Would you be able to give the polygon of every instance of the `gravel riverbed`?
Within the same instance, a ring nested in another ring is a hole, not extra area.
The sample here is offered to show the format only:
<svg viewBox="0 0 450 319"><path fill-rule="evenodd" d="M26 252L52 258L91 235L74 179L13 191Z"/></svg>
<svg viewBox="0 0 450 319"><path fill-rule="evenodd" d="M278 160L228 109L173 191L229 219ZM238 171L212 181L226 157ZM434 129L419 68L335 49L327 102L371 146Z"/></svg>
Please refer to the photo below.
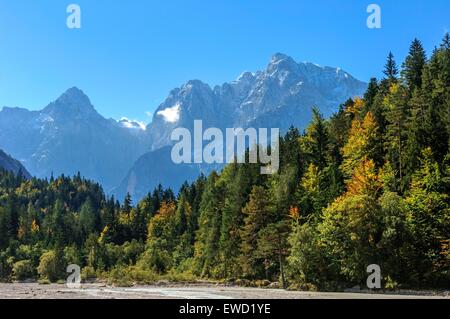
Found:
<svg viewBox="0 0 450 319"><path fill-rule="evenodd" d="M230 287L217 285L199 284L183 284L146 286L122 287L114 287L99 283L89 284L83 284L80 289L74 289L62 284L55 284L43 285L36 283L0 283L0 299L412 299L450 299L450 292L422 292L406 291L399 294L377 294L351 291L338 293L328 292L308 292L288 291L277 289L269 289L234 287Z"/></svg>

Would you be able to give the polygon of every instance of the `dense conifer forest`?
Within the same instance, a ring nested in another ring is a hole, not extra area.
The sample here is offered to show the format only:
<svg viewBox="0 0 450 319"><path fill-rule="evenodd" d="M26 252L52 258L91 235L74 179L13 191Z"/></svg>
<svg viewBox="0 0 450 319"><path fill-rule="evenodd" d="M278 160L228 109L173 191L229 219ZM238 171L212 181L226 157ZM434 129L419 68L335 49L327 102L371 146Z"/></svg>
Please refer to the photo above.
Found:
<svg viewBox="0 0 450 319"><path fill-rule="evenodd" d="M318 110L314 109L312 121L303 133L292 127L280 141L280 172L274 175L261 175L259 164L229 164L223 171L200 177L191 184L186 184L176 193L161 186L133 206L131 196L119 200L107 197L100 186L79 176L28 180L4 171L0 172L0 277L2 281L37 279L43 282L65 280L67 264L81 265L83 279L104 279L117 284L150 283L161 279L187 281L203 279L264 287L272 283L291 288L329 290L365 285L368 265L380 264L384 288L450 288L450 38L447 33L440 44L428 57L419 39L412 42L408 57L398 66L393 55L389 53L382 80L372 79L364 96L346 101L330 119L324 119Z"/></svg>

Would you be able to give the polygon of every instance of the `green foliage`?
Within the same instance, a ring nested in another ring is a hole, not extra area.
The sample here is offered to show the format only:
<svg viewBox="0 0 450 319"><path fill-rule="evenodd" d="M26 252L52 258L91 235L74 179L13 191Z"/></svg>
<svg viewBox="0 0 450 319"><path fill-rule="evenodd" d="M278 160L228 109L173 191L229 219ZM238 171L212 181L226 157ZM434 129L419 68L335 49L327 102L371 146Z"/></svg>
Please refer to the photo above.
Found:
<svg viewBox="0 0 450 319"><path fill-rule="evenodd" d="M146 250L139 262L142 267L146 269L150 269L157 273L164 273L173 267L172 252L176 245L176 235L177 227L176 223L177 219L180 220L177 214L175 203L167 203L163 202L161 207L156 216L150 221L148 229L148 238Z"/></svg>
<svg viewBox="0 0 450 319"><path fill-rule="evenodd" d="M424 280L424 277L431 276L436 276L436 270L448 270L450 265L443 249L450 236L450 218L449 195L444 191L448 186L445 185L448 181L441 172L437 163L430 159L432 157L430 149L425 149L423 155L421 169L414 175L410 191L406 199L408 228L412 236L412 242L413 246L411 252L414 262L414 272L416 280Z"/></svg>
<svg viewBox="0 0 450 319"><path fill-rule="evenodd" d="M53 250L45 252L41 257L37 271L41 279L46 279L51 282L55 282L60 279L63 279L65 273L64 262L61 254L58 251Z"/></svg>
<svg viewBox="0 0 450 319"><path fill-rule="evenodd" d="M66 246L64 250L64 259L67 263L68 265L71 264L81 265L81 258L80 253L77 248L76 246Z"/></svg>
<svg viewBox="0 0 450 319"><path fill-rule="evenodd" d="M385 115L387 122L385 142L386 159L391 163L396 174L396 190L401 193L404 191L407 181L405 181L406 154L406 142L408 135L408 123L407 121L409 116L408 101L408 90L400 84L393 84L390 88L389 94L385 97L384 101Z"/></svg>
<svg viewBox="0 0 450 319"><path fill-rule="evenodd" d="M375 119L371 112L368 112L362 120L357 119L353 120L352 126L350 132L347 143L343 146L343 161L341 167L342 171L347 178L351 177L356 167L363 161L367 159L375 159L377 133L378 127Z"/></svg>
<svg viewBox="0 0 450 319"><path fill-rule="evenodd" d="M264 259L261 258L257 252L258 235L260 231L266 227L274 217L270 207L270 202L268 198L266 190L260 186L255 186L252 190L249 201L243 209L242 212L244 215L244 224L241 230L241 252L240 263L242 268L243 276L252 278L267 275L264 268Z"/></svg>
<svg viewBox="0 0 450 319"><path fill-rule="evenodd" d="M413 92L415 88L420 88L422 84L422 75L423 71L426 61L426 54L421 42L417 39L414 39L410 47L409 55L406 58L404 63L403 63L401 75L405 83L409 88Z"/></svg>
<svg viewBox="0 0 450 319"><path fill-rule="evenodd" d="M94 268L89 266L85 266L81 271L81 276L82 280L86 281L90 281L95 279L97 278L97 274Z"/></svg>
<svg viewBox="0 0 450 319"><path fill-rule="evenodd" d="M80 211L79 218L80 230L82 234L83 238L95 232L97 222L96 213L93 208L90 199L88 199L82 206Z"/></svg>
<svg viewBox="0 0 450 319"><path fill-rule="evenodd" d="M35 268L31 260L21 260L21 261L15 262L13 266L13 275L16 280L21 280L30 279L34 277L35 275Z"/></svg>
<svg viewBox="0 0 450 319"><path fill-rule="evenodd" d="M313 108L313 116L312 121L308 128L304 141L306 151L306 155L310 158L311 162L321 169L325 167L327 163L327 149L329 137L328 132L327 124L323 117L317 108Z"/></svg>
<svg viewBox="0 0 450 319"><path fill-rule="evenodd" d="M200 205L199 228L196 234L195 251L196 269L196 273L202 276L208 277L212 277L216 276L214 267L218 257L218 247L220 236L220 231L222 215L223 199L223 186L219 182L219 176L214 172L208 177Z"/></svg>
<svg viewBox="0 0 450 319"><path fill-rule="evenodd" d="M384 74L389 81L394 82L397 80L398 70L397 64L396 63L394 59L394 56L392 52L389 52L389 53L385 67L383 71Z"/></svg>
<svg viewBox="0 0 450 319"><path fill-rule="evenodd" d="M256 256L264 260L264 265L266 269L266 273L267 279L270 279L270 274L277 273L273 270L276 266L279 270L279 274L283 288L287 288L286 284L284 268L285 260L289 253L287 239L290 229L289 224L285 221L278 221L280 222L270 224L266 227L259 231L258 236L257 243Z"/></svg>
<svg viewBox="0 0 450 319"><path fill-rule="evenodd" d="M291 283L303 285L306 284L312 284L325 289L327 285L331 285L335 277L330 274L331 272L324 251L320 246L319 235L315 227L308 222L302 225L295 225L292 232L289 237L289 243L291 247L291 252L287 260L288 264L288 277Z"/></svg>
<svg viewBox="0 0 450 319"><path fill-rule="evenodd" d="M40 277L40 282L54 282L65 278L67 264L79 264L84 280L103 279L113 284L127 286L137 283L153 283L159 280L188 281L199 279L224 280L242 285L290 287L301 289L333 289L365 284L367 265L380 264L385 288L394 289L405 287L448 287L450 268L450 38L447 34L428 60L420 41L414 40L400 74L392 53L388 57L382 80L372 79L363 98L348 99L328 121L314 107L312 121L303 134L293 127L280 140L280 170L272 176L260 175L260 165L231 163L222 170L183 185L177 195L160 185L135 205L128 193L122 204L106 196L100 186L79 176L25 180L6 171L0 171L0 280L7 281Z"/></svg>

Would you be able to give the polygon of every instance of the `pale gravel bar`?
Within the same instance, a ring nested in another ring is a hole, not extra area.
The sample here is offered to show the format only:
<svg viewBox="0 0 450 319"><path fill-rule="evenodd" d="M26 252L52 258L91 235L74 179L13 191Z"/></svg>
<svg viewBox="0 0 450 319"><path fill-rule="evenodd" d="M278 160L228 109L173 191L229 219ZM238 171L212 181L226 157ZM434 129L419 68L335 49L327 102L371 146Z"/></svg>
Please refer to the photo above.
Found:
<svg viewBox="0 0 450 319"><path fill-rule="evenodd" d="M64 285L58 284L42 285L35 283L0 283L0 299L446 299L450 300L450 292L418 292L408 291L401 294L380 294L349 292L338 293L328 292L308 292L288 291L276 289L242 288L244 287L230 287L215 285L197 285L199 284L185 285L181 284L164 286L136 286L127 288L121 287L113 287L98 283L92 284L83 284L81 289L71 289Z"/></svg>

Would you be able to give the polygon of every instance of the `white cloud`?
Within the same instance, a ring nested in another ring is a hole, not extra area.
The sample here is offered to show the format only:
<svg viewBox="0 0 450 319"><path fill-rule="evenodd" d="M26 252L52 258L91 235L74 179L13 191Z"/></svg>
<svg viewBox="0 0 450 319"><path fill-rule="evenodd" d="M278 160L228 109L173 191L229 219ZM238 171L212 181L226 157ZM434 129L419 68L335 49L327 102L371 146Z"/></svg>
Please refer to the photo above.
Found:
<svg viewBox="0 0 450 319"><path fill-rule="evenodd" d="M172 107L167 108L161 111L158 111L157 114L158 115L162 116L166 122L173 123L177 122L179 120L180 116L180 103L178 103Z"/></svg>
<svg viewBox="0 0 450 319"><path fill-rule="evenodd" d="M146 124L143 122L136 120L129 120L128 118L124 117L122 117L119 122L123 127L131 129L140 129L145 130L146 128Z"/></svg>

